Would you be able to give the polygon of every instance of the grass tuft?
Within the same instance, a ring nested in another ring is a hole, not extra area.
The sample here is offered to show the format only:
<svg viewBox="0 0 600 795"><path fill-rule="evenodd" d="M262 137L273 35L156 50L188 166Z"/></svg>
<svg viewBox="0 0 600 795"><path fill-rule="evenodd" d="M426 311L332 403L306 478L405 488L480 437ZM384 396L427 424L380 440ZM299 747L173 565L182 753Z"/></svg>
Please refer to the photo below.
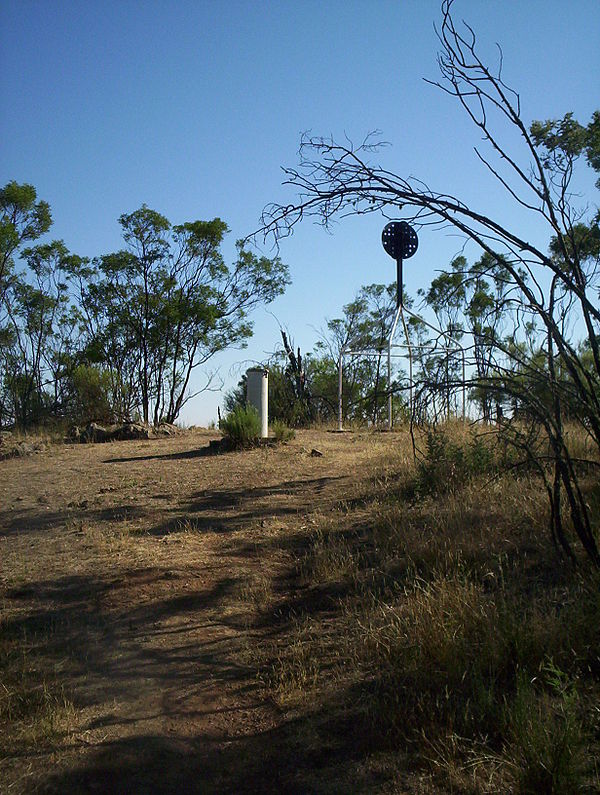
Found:
<svg viewBox="0 0 600 795"><path fill-rule="evenodd" d="M295 431L287 426L285 423L279 420L275 420L271 426L271 432L274 439L280 443L286 443L295 438Z"/></svg>

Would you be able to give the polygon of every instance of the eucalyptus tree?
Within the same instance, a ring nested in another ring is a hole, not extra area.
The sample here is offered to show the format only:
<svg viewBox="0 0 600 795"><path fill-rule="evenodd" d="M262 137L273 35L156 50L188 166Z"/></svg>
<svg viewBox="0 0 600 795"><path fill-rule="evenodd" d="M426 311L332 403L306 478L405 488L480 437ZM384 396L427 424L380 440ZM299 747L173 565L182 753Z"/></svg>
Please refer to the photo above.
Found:
<svg viewBox="0 0 600 795"><path fill-rule="evenodd" d="M309 425L313 421L329 422L337 420L338 410L339 361L344 352L348 354L343 361L343 416L346 421L376 424L387 407L388 381L385 366L387 345L396 309L396 285L373 284L361 287L354 300L343 306L341 317L327 320L312 351L302 354L300 347L296 347L287 331L281 330L282 344L265 363L269 370L269 413L272 418L281 420L292 426ZM231 411L236 406L245 404L246 386L245 375L235 388L226 393L224 405L226 411ZM391 385L399 404L400 381L396 379Z"/></svg>
<svg viewBox="0 0 600 795"><path fill-rule="evenodd" d="M469 269L468 279L465 280L465 314L466 326L472 338L472 350L476 375L476 382L471 391L471 396L479 406L484 421L489 422L492 418L494 395L487 387L487 383L493 372L495 363L495 353L503 336L507 319L507 304L505 298L505 284L502 261L493 261L488 253L484 253L480 259ZM496 400L496 418L503 416L501 402Z"/></svg>
<svg viewBox="0 0 600 795"><path fill-rule="evenodd" d="M174 421L188 398L190 379L193 370L206 364L217 352L234 345L243 345L252 332L249 315L255 307L270 302L283 291L288 281L288 270L278 257L272 259L256 255L238 241L236 261L229 268L219 250L229 227L219 218L173 225L163 215L145 206L119 218L126 248L94 259L93 270L82 284L82 303L85 308L89 350L112 369L121 381L125 405L136 408L145 422Z"/></svg>
<svg viewBox="0 0 600 795"><path fill-rule="evenodd" d="M433 311L439 330L439 335L427 334L427 326L420 327L421 343L434 348L439 342L439 352L421 356L421 369L428 374L424 380L430 390L432 402L436 401L436 391L445 392L444 400L446 412L450 410L451 394L463 386L462 359L474 369L474 377L469 379L471 399L475 404L485 422L492 420L494 395L487 382L494 372L504 331L508 326L513 308L505 293L505 284L502 261L495 261L485 252L478 261L470 267L465 256L459 255L450 262L449 268L436 275L428 288L417 291L424 305ZM496 416L501 415L501 402L496 394ZM412 326L416 328L418 324L415 319ZM456 352L459 348L461 353L460 358Z"/></svg>
<svg viewBox="0 0 600 795"><path fill-rule="evenodd" d="M81 259L70 253L61 240L24 249L21 255L28 269L11 280L5 293L5 306L9 322L11 342L10 351L5 359L4 384L12 405L12 419L22 427L39 422L49 415L60 416L63 402L67 368L78 338L78 315L71 302L70 281L80 267Z"/></svg>
<svg viewBox="0 0 600 795"><path fill-rule="evenodd" d="M387 361L387 348L396 310L396 285L372 284L361 287L353 300L343 306L341 316L327 320L313 351L305 357L307 382L314 416L326 421L336 420L338 411L339 363L342 358L342 372L343 418L347 421L376 424L380 421L387 408L387 399L390 388L395 395L395 404L401 402L400 394L402 385L398 378L393 378L392 384L388 384Z"/></svg>
<svg viewBox="0 0 600 795"><path fill-rule="evenodd" d="M442 409L446 416L450 415L452 408L452 398L455 391L454 386L461 376L461 360L454 354L454 350L460 346L464 333L463 315L466 298L465 273L466 267L466 258L462 255L452 259L449 271L443 271L433 279L428 290L419 290L418 294L422 297L426 305L433 310L441 334L439 340L442 344L438 353L431 353L427 358L427 368L430 372L431 385L439 384L440 388L434 391L440 392L443 398Z"/></svg>
<svg viewBox="0 0 600 795"><path fill-rule="evenodd" d="M0 188L0 424L13 421L14 402L5 382L5 373L14 372L14 366L19 357L14 327L7 315L6 299L9 288L15 281L15 258L23 245L31 243L45 233L50 228L52 221L49 205L43 201L38 201L35 188L28 184L20 184L13 180Z"/></svg>
<svg viewBox="0 0 600 795"><path fill-rule="evenodd" d="M46 201L37 201L37 194L35 188L29 184L19 184L15 181L11 181L0 189L0 305L9 283L9 279L14 269L14 256L23 245L34 241L48 231L52 223L50 208Z"/></svg>
<svg viewBox="0 0 600 795"><path fill-rule="evenodd" d="M338 391L338 363L343 355L343 416L347 420L377 424L386 410L389 390L399 395L401 384L397 379L388 384L387 361L387 348L396 310L396 285L372 284L360 288L354 300L345 305L341 316L326 321L326 328L322 331L311 364L313 397L320 396L330 407L333 418L337 413Z"/></svg>

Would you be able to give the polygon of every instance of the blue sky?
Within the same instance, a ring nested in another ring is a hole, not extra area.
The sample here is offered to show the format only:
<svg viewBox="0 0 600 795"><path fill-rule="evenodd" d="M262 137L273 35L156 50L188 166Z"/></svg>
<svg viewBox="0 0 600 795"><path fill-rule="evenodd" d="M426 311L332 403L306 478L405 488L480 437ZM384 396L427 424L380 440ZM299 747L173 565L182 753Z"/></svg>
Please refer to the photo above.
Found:
<svg viewBox="0 0 600 795"><path fill-rule="evenodd" d="M454 101L422 80L437 78L435 22L441 20L438 0L306 0L267 2L244 0L118 0L3 0L0 6L0 181L30 182L51 205L55 222L50 234L81 255L93 256L120 248L118 216L146 204L176 222L221 216L232 230L223 252L231 262L235 239L255 230L263 206L272 201L291 202L295 195L282 186L281 165L296 165L299 138L302 131L361 140L368 131L379 128L391 145L379 159L400 174L418 176L434 187L480 204L533 239L543 232L516 210L476 162L472 149L479 139ZM600 6L597 0L495 0L455 0L455 18L465 18L477 32L483 54L496 58L495 42L503 46L505 80L520 92L524 121L557 117L570 110L584 123L597 107L600 69ZM363 216L340 223L331 235L308 223L282 244L280 255L290 267L292 282L285 296L255 315L255 334L245 351L230 351L215 360L228 387L238 380L232 366L263 359L278 343L278 320L305 351L311 349L326 318L336 317L364 283L393 281L396 267L379 244L383 219ZM422 232L418 254L404 267L408 292L427 287L436 270L445 266L463 243L447 233ZM181 417L188 423L205 423L215 416L220 394L204 394L189 403Z"/></svg>

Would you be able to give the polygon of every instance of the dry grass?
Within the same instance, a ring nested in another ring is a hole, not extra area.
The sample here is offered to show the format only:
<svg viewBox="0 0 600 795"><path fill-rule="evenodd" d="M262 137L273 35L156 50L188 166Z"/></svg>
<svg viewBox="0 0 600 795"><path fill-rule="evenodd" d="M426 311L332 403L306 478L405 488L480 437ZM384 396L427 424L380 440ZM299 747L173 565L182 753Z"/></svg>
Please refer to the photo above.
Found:
<svg viewBox="0 0 600 795"><path fill-rule="evenodd" d="M0 783L10 792L111 790L217 792L554 792L593 792L600 783L594 764L600 748L600 580L583 562L576 571L559 558L548 539L546 498L534 474L503 471L506 455L491 433L477 439L460 424L447 429L444 450L417 437L421 457L415 462L409 434L300 432L285 446L205 456L211 433L197 432L170 439L91 446L49 447L38 455L3 462L0 497L5 508L1 533L0 623ZM589 500L598 517L600 489L589 479ZM159 750L146 756L149 744L160 741Z"/></svg>
<svg viewBox="0 0 600 795"><path fill-rule="evenodd" d="M321 522L311 535L308 552L298 565L298 574L309 588L345 583L345 593L337 599L336 619L307 613L296 625L272 667L271 689L280 705L327 702L335 709L341 692L353 693L356 722L372 743L398 749L410 748L439 778L465 792L561 792L591 791L600 784L594 761L600 749L597 705L600 698L600 580L583 559L577 572L562 562L548 542L546 500L536 477L502 473L498 455L486 440L476 440L475 461L485 461L484 471L468 470L470 450L463 454L459 446L474 445L470 435L450 429L452 444L448 463L436 448L416 467L407 456L390 458L370 480L367 492L352 508L345 504ZM456 466L464 468L459 482Z"/></svg>
<svg viewBox="0 0 600 795"><path fill-rule="evenodd" d="M0 651L0 724L11 725L10 739L4 747L4 754L15 747L35 749L52 748L65 742L72 732L75 710L73 703L66 696L64 686L57 677L50 680L42 664L36 663L31 652L31 645L24 639L19 643L3 643L3 647Z"/></svg>

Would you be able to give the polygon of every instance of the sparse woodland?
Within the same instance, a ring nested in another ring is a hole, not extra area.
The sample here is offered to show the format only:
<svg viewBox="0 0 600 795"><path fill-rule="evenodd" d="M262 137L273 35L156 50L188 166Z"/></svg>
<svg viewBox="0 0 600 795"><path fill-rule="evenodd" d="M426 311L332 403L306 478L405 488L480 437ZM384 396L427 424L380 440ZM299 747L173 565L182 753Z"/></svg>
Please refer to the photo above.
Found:
<svg viewBox="0 0 600 795"><path fill-rule="evenodd" d="M8 739L0 771L12 791L88 791L101 773L119 791L217 792L428 793L598 793L600 788L600 221L596 190L579 195L591 172L600 177L600 110L588 121L572 117L525 123L518 93L502 79L502 53L493 67L480 59L474 30L454 19L452 0L444 0L439 35L439 89L458 102L483 138L473 157L512 206L544 223L548 238L544 249L452 194L450 185L434 189L377 164L380 143L374 135L357 146L311 135L302 139L299 165L284 170L295 199L265 208L259 233L279 243L307 218L327 225L349 214L376 213L409 221L425 235L451 227L472 245L440 268L430 285L406 300L405 333L412 348L413 383L398 364L389 383L383 355L395 311L395 285L365 285L324 327L315 350L304 352L286 329L270 366L270 418L278 423L278 445L216 453L206 432L143 442L134 449L119 441L108 455L74 446L43 451L37 466L20 458L2 462L8 515L0 593L0 728ZM50 228L50 211L31 186L10 183L0 191L0 425L30 429L56 419L175 421L186 399L191 371L205 367L214 353L251 335L249 312L284 291L289 274L279 258L258 258L239 243L237 262L227 268L218 250L227 228L221 219L175 226L147 207L121 217L124 250L88 261L69 253L62 242L36 243ZM244 380L225 397L226 428L239 423L240 439L257 417L244 418ZM338 363L344 350L372 351L344 362L343 415L348 433L327 432L337 415ZM30 478L45 484L55 504L47 513L30 488L20 503L7 489ZM73 471L84 471L82 492L70 501L68 476L50 477L62 455ZM120 690L105 675L120 656L133 661ZM378 433L392 392L395 430ZM81 636L93 637L96 662L81 658ZM82 669L107 689L86 689ZM51 777L44 768L51 756L57 765ZM131 765L131 748L145 764ZM160 753L147 753L148 736Z"/></svg>
<svg viewBox="0 0 600 795"><path fill-rule="evenodd" d="M27 428L64 421L91 421L120 422L138 419L146 423L175 422L190 393L191 372L201 370L199 391L210 385L212 376L207 364L216 353L232 345L242 345L253 329L249 317L254 307L270 302L284 290L289 275L281 260L257 256L238 242L236 261L228 268L219 250L228 226L219 218L173 225L162 215L146 206L119 218L125 248L90 260L69 252L63 241L34 242L51 227L50 207L37 199L35 187L10 182L0 192L0 333L3 345L0 351L0 425Z"/></svg>

